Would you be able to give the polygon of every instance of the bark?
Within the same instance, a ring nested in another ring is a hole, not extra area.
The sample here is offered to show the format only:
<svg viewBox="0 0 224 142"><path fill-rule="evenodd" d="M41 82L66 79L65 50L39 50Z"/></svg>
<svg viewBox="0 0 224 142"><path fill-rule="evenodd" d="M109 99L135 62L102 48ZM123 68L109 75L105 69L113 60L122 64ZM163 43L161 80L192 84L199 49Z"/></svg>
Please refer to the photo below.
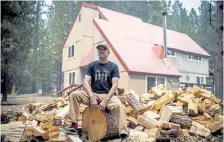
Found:
<svg viewBox="0 0 224 142"><path fill-rule="evenodd" d="M217 20L217 27L216 31L217 35L217 40L216 57L216 63L215 78L215 95L220 98L224 97L223 96L223 1L217 1L217 14L216 12Z"/></svg>
<svg viewBox="0 0 224 142"><path fill-rule="evenodd" d="M182 129L190 129L191 125L192 125L192 121L188 116L184 115L173 115L171 118L170 122L177 124L179 124Z"/></svg>

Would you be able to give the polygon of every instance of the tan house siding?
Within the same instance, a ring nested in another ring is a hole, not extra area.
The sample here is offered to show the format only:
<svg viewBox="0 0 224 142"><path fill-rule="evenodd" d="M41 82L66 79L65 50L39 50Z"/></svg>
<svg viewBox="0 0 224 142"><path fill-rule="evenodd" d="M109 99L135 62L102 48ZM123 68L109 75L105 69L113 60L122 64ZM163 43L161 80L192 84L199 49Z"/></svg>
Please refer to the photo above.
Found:
<svg viewBox="0 0 224 142"><path fill-rule="evenodd" d="M74 57L70 58L68 58L68 47L64 47L63 50L63 55L62 66L62 70L63 72L76 69L80 65L81 59L80 52L81 54L82 47L81 40L80 40L76 42L72 42L74 43L70 45L74 45Z"/></svg>
<svg viewBox="0 0 224 142"><path fill-rule="evenodd" d="M75 84L82 84L80 83L81 81L81 76L78 74L82 74L80 73L80 69L76 69L72 70L66 71L64 73L64 88L68 87L69 85L69 73L74 72L75 72Z"/></svg>
<svg viewBox="0 0 224 142"><path fill-rule="evenodd" d="M131 73L128 75L130 76L129 81L129 89L133 89L136 93L141 95L142 94L146 92L146 75Z"/></svg>
<svg viewBox="0 0 224 142"><path fill-rule="evenodd" d="M98 17L98 13L96 10L84 7L82 7L79 14L81 14L81 22L79 22L78 17L72 29L65 43L62 53L62 70L64 73L64 87L67 87L69 84L69 80L68 75L69 77L69 72L73 71L77 72L75 74L75 83L80 85L83 81L82 80L83 75L81 73L81 69L80 71L79 66L81 62L88 53L91 47L92 49L93 45L93 18L97 18ZM75 56L72 58L68 59L68 47L72 45L75 45Z"/></svg>
<svg viewBox="0 0 224 142"><path fill-rule="evenodd" d="M119 81L118 88L122 88L126 90L130 89L129 88L128 84L129 86L129 76L127 72L120 72L120 77Z"/></svg>
<svg viewBox="0 0 224 142"><path fill-rule="evenodd" d="M202 62L197 61L189 60L188 59L187 53L176 51L176 55L177 56L173 57L168 56L168 60L170 64L178 70L179 70L182 75L182 77L180 77L180 82L197 83L196 78L197 75L207 77L209 76L209 69L208 65L209 59L208 57L204 58L206 57L201 56L202 60ZM187 76L189 76L189 80L187 80Z"/></svg>

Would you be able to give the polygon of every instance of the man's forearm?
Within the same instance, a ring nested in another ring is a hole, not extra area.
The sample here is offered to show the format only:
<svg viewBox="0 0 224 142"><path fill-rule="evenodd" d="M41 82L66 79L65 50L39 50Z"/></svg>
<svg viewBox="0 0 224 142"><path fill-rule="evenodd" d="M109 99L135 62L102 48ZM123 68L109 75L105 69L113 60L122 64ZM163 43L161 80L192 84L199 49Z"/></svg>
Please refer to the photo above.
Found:
<svg viewBox="0 0 224 142"><path fill-rule="evenodd" d="M88 82L84 82L84 88L89 96L92 96L92 90L90 84Z"/></svg>
<svg viewBox="0 0 224 142"><path fill-rule="evenodd" d="M110 100L111 98L115 93L117 89L118 85L116 84L117 85L113 85L108 94L108 96L104 99Z"/></svg>

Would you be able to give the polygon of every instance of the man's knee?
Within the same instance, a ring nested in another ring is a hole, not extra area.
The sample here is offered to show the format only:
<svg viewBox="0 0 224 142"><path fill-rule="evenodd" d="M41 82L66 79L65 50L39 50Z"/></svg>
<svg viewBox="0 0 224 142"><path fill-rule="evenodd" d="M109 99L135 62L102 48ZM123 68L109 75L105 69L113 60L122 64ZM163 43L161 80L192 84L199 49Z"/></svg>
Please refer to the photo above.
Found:
<svg viewBox="0 0 224 142"><path fill-rule="evenodd" d="M115 105L115 109L120 110L120 109L124 109L124 105L120 102L116 102Z"/></svg>
<svg viewBox="0 0 224 142"><path fill-rule="evenodd" d="M71 92L71 94L69 96L69 100L74 98L78 96L79 92L80 91L75 91Z"/></svg>

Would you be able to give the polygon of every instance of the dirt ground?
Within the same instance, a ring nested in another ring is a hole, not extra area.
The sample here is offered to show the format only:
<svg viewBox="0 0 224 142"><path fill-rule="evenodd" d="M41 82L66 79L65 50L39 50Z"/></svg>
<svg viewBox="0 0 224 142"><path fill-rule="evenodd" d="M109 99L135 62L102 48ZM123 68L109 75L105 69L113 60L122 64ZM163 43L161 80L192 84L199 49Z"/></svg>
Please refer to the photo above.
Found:
<svg viewBox="0 0 224 142"><path fill-rule="evenodd" d="M8 109L15 110L19 108L19 106L23 105L24 104L34 103L36 102L47 103L51 100L55 98L55 96L51 95L53 96L47 95L49 96L43 96L40 94L25 94L23 95L17 95L13 96L9 95L8 98L9 99L5 102L1 102L1 112Z"/></svg>

